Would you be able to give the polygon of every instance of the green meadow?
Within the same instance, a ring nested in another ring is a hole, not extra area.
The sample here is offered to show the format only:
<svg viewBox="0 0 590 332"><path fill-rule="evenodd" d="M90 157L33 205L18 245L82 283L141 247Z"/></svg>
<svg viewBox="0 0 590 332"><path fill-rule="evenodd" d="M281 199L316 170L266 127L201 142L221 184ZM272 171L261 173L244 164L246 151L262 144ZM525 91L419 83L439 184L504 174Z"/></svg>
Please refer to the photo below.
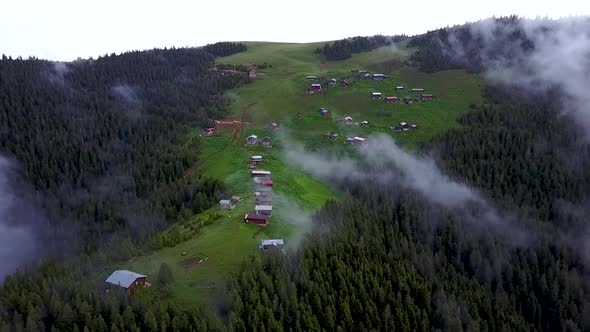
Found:
<svg viewBox="0 0 590 332"><path fill-rule="evenodd" d="M257 254L257 246L261 239L284 238L288 247L290 241L300 237L309 226L308 215L320 208L330 199L337 199L339 194L335 189L295 167L285 160L283 153L297 143L311 149L346 149L345 139L351 136L366 136L378 132L390 134L401 145L410 149L420 142L427 141L453 127L460 126L455 119L469 110L471 104L481 104L481 81L477 76L458 70L427 74L419 72L405 64L405 59L413 52L402 44L355 55L349 60L326 63L313 51L325 43L299 44L247 42L248 51L218 59L220 63L249 65L267 63L273 66L258 71L258 78L226 94L231 101L229 117L246 114L252 123L244 128L239 138L233 140L230 129L223 129L219 136L203 138L199 172L224 181L233 194L243 197L234 210L221 210L216 206L177 227L187 227L213 215L216 219L192 238L175 246L137 257L116 267L148 274L148 280L155 280L160 264L165 261L172 267L175 279L172 289L172 299L179 301L203 301L215 289L223 286L223 281L248 255ZM244 223L244 215L254 208L254 184L250 176L247 162L249 157L257 154L264 155L264 164L260 168L271 171L274 183L273 215L267 228ZM422 88L435 95L432 101L409 104L387 104L382 100L373 100L369 94L380 91L384 96L414 96L408 91L412 88ZM304 78L309 75L328 78L347 79L352 83L348 88L328 87L325 94L309 95L303 92L311 83ZM244 147L244 138L251 134L273 138L273 148ZM388 79L381 81L370 81L356 78L351 70L364 70L386 74ZM186 268L178 263L200 253L207 254L208 260ZM403 121L417 125L418 129L406 132L394 132L390 127ZM336 124L336 119L351 116L354 123L368 121L370 125L366 127L354 124L347 126ZM326 132L339 133L340 139L333 141L324 140ZM331 118L323 117L318 112L321 106L331 111ZM279 130L270 132L269 125L276 121L280 126ZM406 92L395 93L395 86L405 86ZM203 128L195 128L195 135Z"/></svg>

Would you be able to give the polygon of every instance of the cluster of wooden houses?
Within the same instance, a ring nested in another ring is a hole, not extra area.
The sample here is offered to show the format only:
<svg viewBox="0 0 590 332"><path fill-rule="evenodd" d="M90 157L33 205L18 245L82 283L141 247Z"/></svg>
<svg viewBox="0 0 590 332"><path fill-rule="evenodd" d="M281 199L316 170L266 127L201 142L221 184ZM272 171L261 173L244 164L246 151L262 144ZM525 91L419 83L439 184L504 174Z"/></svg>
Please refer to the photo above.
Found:
<svg viewBox="0 0 590 332"><path fill-rule="evenodd" d="M256 203L253 211L245 215L244 219L246 223L263 226L267 226L269 220L272 215L272 191L273 183L270 171L259 169L263 162L263 156L252 156L249 160L250 168L257 168L250 171L253 180L256 185L256 190L254 193Z"/></svg>
<svg viewBox="0 0 590 332"><path fill-rule="evenodd" d="M419 94L419 96L412 97L410 96L406 96L402 98L403 103L408 104L415 102L421 102L431 100L433 99L433 94L428 93L424 93L424 89L420 88L414 88L410 91L415 94ZM388 104L394 104L399 101L399 97L395 96L386 96L383 101ZM382 99L382 92L371 92L371 99ZM404 91L404 86L396 86L396 92L400 92Z"/></svg>
<svg viewBox="0 0 590 332"><path fill-rule="evenodd" d="M310 76L306 76L306 80L311 82L307 89L306 87L305 93L309 94L313 94L325 92L325 90L322 86L322 81L329 87L333 87L339 84L341 87L346 88L350 86L350 81L344 79L339 81L335 78L328 79L324 77Z"/></svg>
<svg viewBox="0 0 590 332"><path fill-rule="evenodd" d="M272 141L270 137L269 136L261 137L263 138L258 138L258 136L254 135L249 135L245 140L245 146L255 146L272 147ZM278 129L278 124L277 127Z"/></svg>
<svg viewBox="0 0 590 332"><path fill-rule="evenodd" d="M397 132L413 130L417 129L417 125L415 124L409 124L406 122L401 122L397 125L392 126L392 129Z"/></svg>

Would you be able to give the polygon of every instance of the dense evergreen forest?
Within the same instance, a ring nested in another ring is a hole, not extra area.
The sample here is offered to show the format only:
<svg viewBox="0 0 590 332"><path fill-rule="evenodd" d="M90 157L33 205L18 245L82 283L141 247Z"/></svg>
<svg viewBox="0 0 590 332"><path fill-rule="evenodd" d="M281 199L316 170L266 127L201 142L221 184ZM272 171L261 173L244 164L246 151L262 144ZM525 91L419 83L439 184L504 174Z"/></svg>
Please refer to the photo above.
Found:
<svg viewBox="0 0 590 332"><path fill-rule="evenodd" d="M34 191L43 193L39 204L54 223L64 228L79 228L87 251L92 251L106 235L122 229L127 230L125 238L137 239L151 233L186 209L198 212L214 203L223 189L222 183L203 178L193 181L181 179L184 172L195 164L199 147L198 139L194 138L186 145L183 130L191 126L206 125L208 118L222 115L226 103L221 96L223 91L243 82L239 78L214 76L207 73L215 55L201 49L156 49L150 51L108 55L94 60L58 63L34 59L27 60L3 58L0 64L0 148L6 154L15 156L25 180L32 184ZM245 45L220 43L204 47L215 54L227 54L243 50ZM134 227L135 219L144 216L141 229Z"/></svg>
<svg viewBox="0 0 590 332"><path fill-rule="evenodd" d="M323 54L327 60L342 60L350 58L353 53L367 52L383 46L391 45L392 43L404 40L407 37L403 35L390 37L379 35L368 37L355 37L334 41L332 44L326 43L323 48L317 48L315 52L318 54Z"/></svg>
<svg viewBox="0 0 590 332"><path fill-rule="evenodd" d="M413 37L408 43L408 47L416 47L417 51L411 56L409 62L426 72L433 72L441 70L463 68L476 73L482 72L488 65L499 62L505 65L516 65L518 61L523 60L535 47L534 43L527 35L521 19L516 16L505 17L490 19L484 23L480 22L435 30L419 36Z"/></svg>

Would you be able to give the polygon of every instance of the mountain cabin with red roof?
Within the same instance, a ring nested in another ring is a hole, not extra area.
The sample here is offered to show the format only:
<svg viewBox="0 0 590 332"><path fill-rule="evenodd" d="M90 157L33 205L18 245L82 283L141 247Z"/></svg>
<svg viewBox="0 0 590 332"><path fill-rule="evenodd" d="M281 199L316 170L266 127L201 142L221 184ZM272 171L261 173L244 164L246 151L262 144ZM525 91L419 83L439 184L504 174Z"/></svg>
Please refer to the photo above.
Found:
<svg viewBox="0 0 590 332"><path fill-rule="evenodd" d="M266 227L268 222L269 216L256 214L257 213L250 213L245 215L245 219L244 217L246 223L253 224L265 227L265 225Z"/></svg>

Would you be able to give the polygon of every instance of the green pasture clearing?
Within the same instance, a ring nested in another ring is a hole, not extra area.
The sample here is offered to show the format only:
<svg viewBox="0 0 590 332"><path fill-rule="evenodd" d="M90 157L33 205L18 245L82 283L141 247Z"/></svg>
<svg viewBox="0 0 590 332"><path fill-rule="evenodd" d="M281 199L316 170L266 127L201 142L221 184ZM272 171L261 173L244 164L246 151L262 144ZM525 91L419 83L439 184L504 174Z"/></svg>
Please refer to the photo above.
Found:
<svg viewBox="0 0 590 332"><path fill-rule="evenodd" d="M348 136L366 136L378 132L388 133L403 146L411 148L419 142L427 141L451 128L459 125L455 120L462 114L468 111L471 104L481 104L481 81L477 76L458 70L429 74L422 73L404 64L404 58L413 51L402 46L381 48L370 52L353 55L352 59L326 63L313 51L325 43L299 44L247 42L248 51L219 59L220 63L239 64L269 63L273 66L258 71L259 78L226 94L232 101L229 116L241 116L244 112L251 120L252 124L245 127L239 138L233 140L230 129L222 130L220 136L202 138L199 172L224 181L232 194L244 197L234 210L222 211L215 207L195 217L195 221L218 212L221 217L202 229L197 236L172 248L166 248L150 254L132 259L119 267L146 274L154 281L161 263L166 262L172 267L176 281L172 286L173 299L180 301L202 301L247 256L257 252L257 245L261 239L278 238L295 239L309 226L306 216L337 195L330 187L284 161L284 153L296 142L312 149L346 150L345 141ZM250 156L257 154L264 155L264 164L259 168L271 171L274 183L273 215L267 228L245 224L242 218L254 208L254 184L250 176L247 161ZM423 88L436 97L431 101L407 105L400 102L390 105L381 100L373 100L370 95L374 91L382 92L384 96L414 96L408 90L415 87ZM328 88L325 94L309 95L303 92L310 83L304 78L308 75L351 80L349 88L337 86ZM252 134L273 137L273 148L244 147L244 138ZM371 70L390 76L385 81L366 81L353 74L351 70ZM179 262L201 251L210 257L207 261L187 268L180 266ZM389 127L402 121L418 124L418 129L414 131L395 133ZM336 125L336 119L351 115L355 123L369 121L369 127ZM341 134L337 141L326 141L323 136L326 132ZM318 111L322 106L332 112L332 118L321 117ZM273 133L268 128L273 121L279 123L281 128ZM401 93L394 92L397 85L405 86L406 91Z"/></svg>

